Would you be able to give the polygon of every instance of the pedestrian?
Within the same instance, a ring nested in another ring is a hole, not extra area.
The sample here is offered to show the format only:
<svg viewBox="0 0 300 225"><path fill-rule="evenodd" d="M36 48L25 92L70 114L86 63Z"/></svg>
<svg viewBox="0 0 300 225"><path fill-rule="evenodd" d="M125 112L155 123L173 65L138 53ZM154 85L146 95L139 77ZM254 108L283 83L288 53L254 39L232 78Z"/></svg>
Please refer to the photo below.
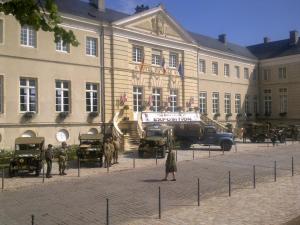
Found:
<svg viewBox="0 0 300 225"><path fill-rule="evenodd" d="M177 173L177 169L175 153L172 149L170 149L166 160L165 170L166 174L165 172L165 179L164 177L163 181L167 181L168 179L167 180L169 173L172 173L173 177L172 181L176 181L175 174L176 171Z"/></svg>
<svg viewBox="0 0 300 225"><path fill-rule="evenodd" d="M113 159L115 153L115 149L113 141L113 138L111 137L109 138L110 150L110 165L114 164Z"/></svg>
<svg viewBox="0 0 300 225"><path fill-rule="evenodd" d="M118 164L118 155L120 148L120 144L116 137L113 138L114 151L113 158L113 162L114 164Z"/></svg>
<svg viewBox="0 0 300 225"><path fill-rule="evenodd" d="M46 179L47 178L52 178L51 171L52 171L52 167L53 153L53 146L50 144L49 144L45 152L45 158L47 165Z"/></svg>
<svg viewBox="0 0 300 225"><path fill-rule="evenodd" d="M243 143L246 143L247 135L246 129L244 128L242 128L242 133Z"/></svg>
<svg viewBox="0 0 300 225"><path fill-rule="evenodd" d="M275 129L271 129L270 134L270 138L273 145L273 147L275 147L276 139L277 139L276 130Z"/></svg>
<svg viewBox="0 0 300 225"><path fill-rule="evenodd" d="M59 175L68 175L65 172L67 159L67 155L68 151L67 144L66 142L62 142L62 144L61 148L59 148L58 156L59 170Z"/></svg>
<svg viewBox="0 0 300 225"><path fill-rule="evenodd" d="M111 166L111 148L110 139L108 138L106 138L104 145L104 150L105 164L105 168L107 168Z"/></svg>

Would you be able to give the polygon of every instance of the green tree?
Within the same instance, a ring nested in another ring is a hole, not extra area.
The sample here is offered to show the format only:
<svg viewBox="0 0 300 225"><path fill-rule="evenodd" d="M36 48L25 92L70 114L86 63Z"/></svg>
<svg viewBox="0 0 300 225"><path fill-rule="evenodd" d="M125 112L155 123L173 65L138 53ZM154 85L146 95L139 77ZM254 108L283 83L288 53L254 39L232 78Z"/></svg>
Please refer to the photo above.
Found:
<svg viewBox="0 0 300 225"><path fill-rule="evenodd" d="M62 20L58 13L58 9L55 0L4 0L0 5L0 12L2 12L6 15L10 14L14 16L18 20L21 25L27 25L31 26L36 30L42 30L46 32L53 32L55 42L58 42L61 38L65 43L69 43L74 46L78 46L79 44L74 34L71 30L68 31L58 25L62 22Z"/></svg>

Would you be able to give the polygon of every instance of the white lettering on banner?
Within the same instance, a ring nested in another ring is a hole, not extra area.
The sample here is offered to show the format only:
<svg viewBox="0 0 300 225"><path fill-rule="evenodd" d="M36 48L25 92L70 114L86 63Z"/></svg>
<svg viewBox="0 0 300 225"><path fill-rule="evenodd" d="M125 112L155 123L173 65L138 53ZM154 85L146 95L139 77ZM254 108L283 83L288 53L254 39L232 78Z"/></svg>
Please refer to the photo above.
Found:
<svg viewBox="0 0 300 225"><path fill-rule="evenodd" d="M145 123L159 123L178 122L199 122L201 121L200 114L195 112L186 112L182 113L178 112L170 113L166 112L166 113L144 112L142 114L142 122Z"/></svg>

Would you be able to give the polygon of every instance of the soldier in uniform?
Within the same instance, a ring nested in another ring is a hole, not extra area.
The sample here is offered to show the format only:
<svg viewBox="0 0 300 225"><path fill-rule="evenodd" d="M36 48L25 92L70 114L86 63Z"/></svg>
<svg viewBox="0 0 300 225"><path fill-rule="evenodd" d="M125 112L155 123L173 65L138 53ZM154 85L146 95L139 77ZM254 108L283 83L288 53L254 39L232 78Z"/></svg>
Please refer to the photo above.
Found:
<svg viewBox="0 0 300 225"><path fill-rule="evenodd" d="M111 148L110 139L108 138L106 138L104 145L104 153L105 161L105 165L106 169L108 167L110 167L111 163Z"/></svg>
<svg viewBox="0 0 300 225"><path fill-rule="evenodd" d="M118 155L120 148L120 144L116 137L114 137L113 141L114 149L113 158L113 162L114 164L118 164Z"/></svg>
<svg viewBox="0 0 300 225"><path fill-rule="evenodd" d="M165 178L164 177L163 181L167 181L167 180L169 173L172 173L173 177L172 181L176 181L175 174L176 171L177 173L177 168L175 154L173 150L171 149L170 148L167 158L165 168L165 173L166 171Z"/></svg>
<svg viewBox="0 0 300 225"><path fill-rule="evenodd" d="M51 171L52 171L52 167L53 153L53 147L50 143L48 146L48 147L45 152L45 158L47 165L46 179L47 178L52 178Z"/></svg>
<svg viewBox="0 0 300 225"><path fill-rule="evenodd" d="M68 175L65 172L66 167L67 155L67 146L66 142L62 142L62 146L59 150L58 155L59 171L59 175Z"/></svg>

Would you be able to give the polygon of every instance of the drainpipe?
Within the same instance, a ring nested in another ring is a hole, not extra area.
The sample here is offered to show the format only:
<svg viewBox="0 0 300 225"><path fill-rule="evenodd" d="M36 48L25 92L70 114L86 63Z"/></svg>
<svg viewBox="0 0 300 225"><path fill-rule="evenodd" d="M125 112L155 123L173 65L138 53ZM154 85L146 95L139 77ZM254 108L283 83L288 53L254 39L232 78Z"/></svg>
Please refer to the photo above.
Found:
<svg viewBox="0 0 300 225"><path fill-rule="evenodd" d="M100 96L101 94L100 104L101 122L101 130L105 135L106 130L105 121L106 123L105 110L105 79L104 72L105 74L104 63L104 27L102 22L101 21L100 28L100 43L99 47L100 67Z"/></svg>

